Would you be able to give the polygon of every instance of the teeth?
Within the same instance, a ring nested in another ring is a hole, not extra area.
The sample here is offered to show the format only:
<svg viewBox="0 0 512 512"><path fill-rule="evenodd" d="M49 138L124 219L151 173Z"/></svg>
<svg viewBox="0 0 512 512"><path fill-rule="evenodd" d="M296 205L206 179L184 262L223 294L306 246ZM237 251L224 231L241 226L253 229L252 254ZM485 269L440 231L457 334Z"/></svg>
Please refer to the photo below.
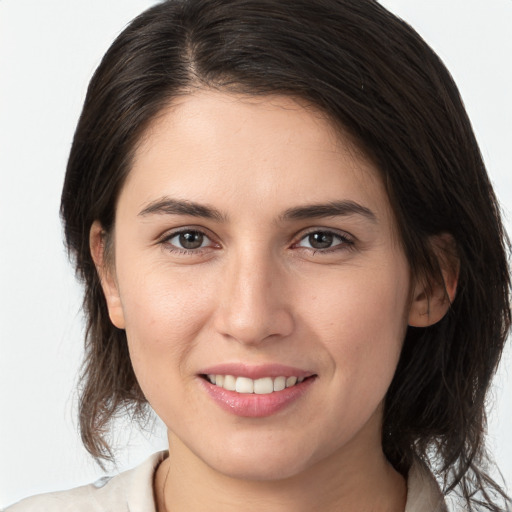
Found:
<svg viewBox="0 0 512 512"><path fill-rule="evenodd" d="M266 377L254 380L246 377L237 377L230 375L220 375L208 374L207 378L212 384L230 391L235 391L244 394L269 394L273 392L284 390L286 388L291 387L304 381L305 377L298 377L292 376L288 377L280 376L273 379L270 377Z"/></svg>
<svg viewBox="0 0 512 512"><path fill-rule="evenodd" d="M275 377L273 388L274 391L280 391L286 388L286 378L284 377L277 377L276 379Z"/></svg>
<svg viewBox="0 0 512 512"><path fill-rule="evenodd" d="M289 387L295 385L297 381L297 377L291 376L286 379L286 387Z"/></svg>
<svg viewBox="0 0 512 512"><path fill-rule="evenodd" d="M236 390L236 379L235 377L230 375L226 375L224 378L223 388L227 390L234 391Z"/></svg>
<svg viewBox="0 0 512 512"><path fill-rule="evenodd" d="M274 388L274 386L272 378L268 377L264 378L262 378L254 380L254 393L259 394L268 394L273 392Z"/></svg>
<svg viewBox="0 0 512 512"><path fill-rule="evenodd" d="M238 377L236 380L236 384L235 389L238 393L242 393L249 394L254 392L254 381L251 379L243 377Z"/></svg>

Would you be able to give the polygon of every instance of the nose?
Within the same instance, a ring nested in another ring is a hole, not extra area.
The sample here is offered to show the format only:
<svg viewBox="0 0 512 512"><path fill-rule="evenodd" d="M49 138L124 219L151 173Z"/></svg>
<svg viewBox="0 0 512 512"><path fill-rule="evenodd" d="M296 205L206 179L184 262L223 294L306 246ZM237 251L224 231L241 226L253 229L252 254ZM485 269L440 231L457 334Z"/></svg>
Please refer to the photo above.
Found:
<svg viewBox="0 0 512 512"><path fill-rule="evenodd" d="M246 250L228 259L219 293L219 299L215 321L215 328L220 334L247 345L256 345L268 340L282 338L288 336L293 332L294 326L290 297L288 291L286 272L275 258L269 253L265 254L261 251Z"/></svg>

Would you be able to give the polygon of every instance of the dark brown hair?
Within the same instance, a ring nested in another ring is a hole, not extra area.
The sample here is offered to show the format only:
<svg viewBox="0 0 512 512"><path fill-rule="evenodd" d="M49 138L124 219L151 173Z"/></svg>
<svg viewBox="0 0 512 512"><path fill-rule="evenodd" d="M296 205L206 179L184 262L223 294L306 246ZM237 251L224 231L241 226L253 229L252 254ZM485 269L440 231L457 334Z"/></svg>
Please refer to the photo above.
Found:
<svg viewBox="0 0 512 512"><path fill-rule="evenodd" d="M458 486L472 511L477 504L488 510L499 511L498 498L505 496L484 470L485 397L500 358L510 324L508 249L499 210L469 121L456 86L442 62L414 30L372 0L178 0L161 2L135 19L112 44L91 81L70 154L61 205L67 243L85 287L84 308L87 320L86 353L81 383L80 421L83 443L96 459L112 456L105 434L114 415L129 409L135 417L146 417L146 402L132 370L124 332L112 326L89 248L89 232L93 221L99 220L108 235L114 226L116 199L130 168L133 153L148 124L175 97L199 86L256 95L281 94L301 98L316 106L349 133L382 174L412 272L429 280L439 279L439 262L431 242L433 235L448 233L454 238L460 269L457 295L447 315L439 323L425 329L409 328L398 367L386 399L383 429L383 449L395 468L406 474L415 457L420 457L444 478L446 493Z"/></svg>

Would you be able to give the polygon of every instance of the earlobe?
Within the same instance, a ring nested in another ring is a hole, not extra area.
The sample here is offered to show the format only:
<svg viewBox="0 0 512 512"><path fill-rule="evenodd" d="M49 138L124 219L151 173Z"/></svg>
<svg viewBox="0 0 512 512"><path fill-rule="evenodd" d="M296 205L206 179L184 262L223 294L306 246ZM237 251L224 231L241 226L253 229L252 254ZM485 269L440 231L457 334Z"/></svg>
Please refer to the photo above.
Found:
<svg viewBox="0 0 512 512"><path fill-rule="evenodd" d="M432 293L427 292L425 286L418 282L415 289L409 312L409 316L408 325L415 327L427 327L436 323L444 317L448 310L451 303L444 291L442 286L438 285Z"/></svg>
<svg viewBox="0 0 512 512"><path fill-rule="evenodd" d="M418 279L414 287L409 313L409 325L415 327L427 327L436 323L442 319L448 311L455 298L459 274L459 260L456 254L455 241L450 234L444 233L431 238L431 243L438 262L442 280L430 277L427 284L424 279Z"/></svg>
<svg viewBox="0 0 512 512"><path fill-rule="evenodd" d="M124 329L125 325L123 309L115 276L113 263L109 261L106 254L105 237L105 233L100 223L96 220L91 227L89 240L91 255L95 265L106 301L110 318L115 327L120 329Z"/></svg>

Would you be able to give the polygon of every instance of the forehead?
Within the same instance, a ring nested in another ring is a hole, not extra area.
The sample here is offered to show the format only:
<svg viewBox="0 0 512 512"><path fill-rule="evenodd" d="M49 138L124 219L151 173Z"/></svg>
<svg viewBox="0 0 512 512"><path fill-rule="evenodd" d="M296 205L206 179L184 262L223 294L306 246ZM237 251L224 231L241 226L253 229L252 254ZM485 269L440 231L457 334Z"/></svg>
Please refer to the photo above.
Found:
<svg viewBox="0 0 512 512"><path fill-rule="evenodd" d="M208 89L199 89L193 92L175 97L172 102L162 109L149 125L138 143L135 156L136 160L156 146L173 136L182 143L187 139L187 143L203 146L210 142L218 143L220 138L223 145L236 144L242 138L251 139L253 148L260 151L266 147L269 139L284 147L307 141L309 150L349 153L360 159L367 159L354 140L341 126L337 126L324 112L314 105L300 98L279 95L261 96L224 92Z"/></svg>
<svg viewBox="0 0 512 512"><path fill-rule="evenodd" d="M136 194L141 202L153 201L160 192L200 202L224 201L226 207L242 203L246 208L266 205L268 210L293 208L296 203L310 203L332 201L348 198L363 203L372 203L373 207L389 213L387 196L376 168L343 131L339 129L319 110L296 99L282 96L257 97L231 94L208 90L201 90L191 94L180 96L161 112L145 132L135 153L132 169L124 188L122 195L127 191Z"/></svg>

